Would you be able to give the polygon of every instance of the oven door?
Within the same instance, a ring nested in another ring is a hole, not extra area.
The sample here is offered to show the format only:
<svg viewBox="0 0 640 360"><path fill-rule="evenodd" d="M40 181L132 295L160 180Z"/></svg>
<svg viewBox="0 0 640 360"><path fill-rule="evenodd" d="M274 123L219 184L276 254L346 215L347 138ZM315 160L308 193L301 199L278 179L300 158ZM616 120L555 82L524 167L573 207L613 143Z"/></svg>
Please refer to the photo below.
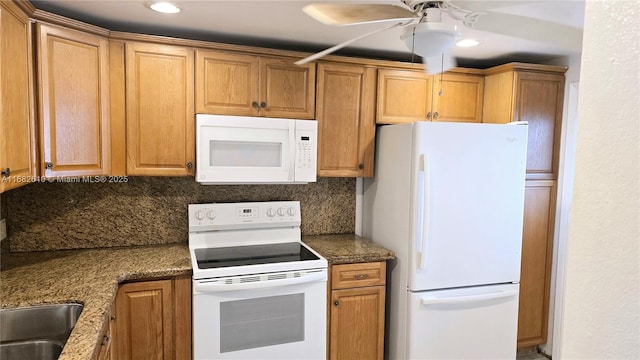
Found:
<svg viewBox="0 0 640 360"><path fill-rule="evenodd" d="M193 281L193 342L194 359L326 359L326 303L327 269L320 269L244 276Z"/></svg>

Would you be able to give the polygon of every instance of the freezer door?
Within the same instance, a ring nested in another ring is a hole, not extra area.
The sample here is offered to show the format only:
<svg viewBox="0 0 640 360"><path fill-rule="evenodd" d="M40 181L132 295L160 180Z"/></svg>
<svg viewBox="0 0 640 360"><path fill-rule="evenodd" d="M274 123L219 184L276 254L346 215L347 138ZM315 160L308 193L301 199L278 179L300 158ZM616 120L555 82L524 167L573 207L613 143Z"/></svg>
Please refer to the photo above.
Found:
<svg viewBox="0 0 640 360"><path fill-rule="evenodd" d="M412 186L411 207L412 221L409 281L409 290L416 291L515 282L519 282L520 270L526 153L527 126L486 124L431 123L415 123L412 160Z"/></svg>
<svg viewBox="0 0 640 360"><path fill-rule="evenodd" d="M407 341L408 359L489 359L493 360L508 359L513 360L516 356L517 313L518 309L518 284L512 284L459 289L409 293L409 325Z"/></svg>

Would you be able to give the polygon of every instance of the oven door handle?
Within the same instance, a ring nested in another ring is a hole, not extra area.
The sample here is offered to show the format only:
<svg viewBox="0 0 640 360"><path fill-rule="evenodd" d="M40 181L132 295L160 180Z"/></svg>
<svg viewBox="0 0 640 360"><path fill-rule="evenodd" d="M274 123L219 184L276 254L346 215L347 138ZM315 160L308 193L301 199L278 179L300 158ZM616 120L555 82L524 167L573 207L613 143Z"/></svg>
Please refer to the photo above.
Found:
<svg viewBox="0 0 640 360"><path fill-rule="evenodd" d="M272 280L260 281L244 283L228 284L212 282L206 283L194 283L194 290L201 293L225 292L229 291L248 290L284 286L300 284L317 281L327 281L327 275L325 271L320 271L318 272L304 275L296 278Z"/></svg>

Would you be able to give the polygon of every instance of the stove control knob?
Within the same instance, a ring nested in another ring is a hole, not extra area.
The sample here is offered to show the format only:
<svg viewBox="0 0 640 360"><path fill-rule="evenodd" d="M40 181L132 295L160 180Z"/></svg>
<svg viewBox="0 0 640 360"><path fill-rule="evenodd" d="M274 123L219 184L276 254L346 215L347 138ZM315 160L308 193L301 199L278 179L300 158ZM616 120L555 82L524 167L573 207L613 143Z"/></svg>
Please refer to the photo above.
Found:
<svg viewBox="0 0 640 360"><path fill-rule="evenodd" d="M195 216L197 220L201 220L203 219L205 215L203 211L202 210L198 210L195 212Z"/></svg>
<svg viewBox="0 0 640 360"><path fill-rule="evenodd" d="M279 216L283 216L287 213L286 212L284 207L280 207L277 211L277 212Z"/></svg>
<svg viewBox="0 0 640 360"><path fill-rule="evenodd" d="M273 217L276 215L276 211L272 208L269 208L267 211L267 216L272 217Z"/></svg>
<svg viewBox="0 0 640 360"><path fill-rule="evenodd" d="M287 215L294 216L296 213L296 209L292 207L290 208L289 208L287 212L289 214Z"/></svg>
<svg viewBox="0 0 640 360"><path fill-rule="evenodd" d="M207 213L207 218L211 220L215 219L216 215L215 211L213 210L209 210Z"/></svg>

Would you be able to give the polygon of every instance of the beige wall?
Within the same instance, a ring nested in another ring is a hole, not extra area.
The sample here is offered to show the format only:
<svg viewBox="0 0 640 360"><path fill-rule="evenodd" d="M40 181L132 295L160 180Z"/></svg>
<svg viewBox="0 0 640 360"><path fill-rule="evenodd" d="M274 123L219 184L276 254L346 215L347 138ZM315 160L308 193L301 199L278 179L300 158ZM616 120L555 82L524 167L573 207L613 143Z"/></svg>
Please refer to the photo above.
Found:
<svg viewBox="0 0 640 360"><path fill-rule="evenodd" d="M556 353L563 359L637 359L640 351L640 251L640 66L639 33L640 0L606 1L586 1L584 41L581 68L575 170L574 192L567 250L564 301L562 308L561 340Z"/></svg>

